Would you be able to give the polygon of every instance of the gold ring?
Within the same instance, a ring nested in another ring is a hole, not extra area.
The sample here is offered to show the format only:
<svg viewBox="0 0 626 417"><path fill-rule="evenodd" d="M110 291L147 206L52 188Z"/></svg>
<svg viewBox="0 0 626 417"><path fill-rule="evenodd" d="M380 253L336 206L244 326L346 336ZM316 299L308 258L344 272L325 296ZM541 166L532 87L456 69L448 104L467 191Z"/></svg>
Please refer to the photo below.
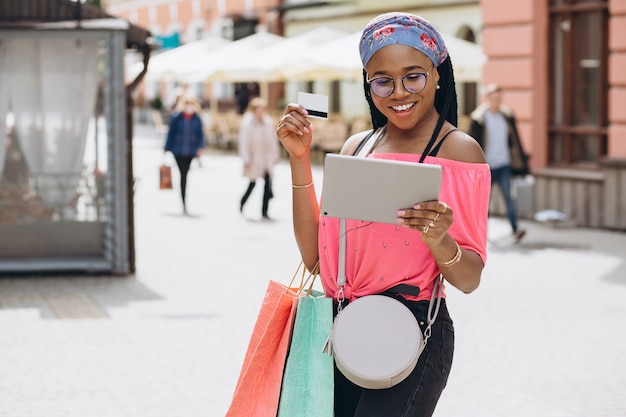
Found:
<svg viewBox="0 0 626 417"><path fill-rule="evenodd" d="M437 212L435 217L432 221L432 222L436 222L440 214L441 213Z"/></svg>
<svg viewBox="0 0 626 417"><path fill-rule="evenodd" d="M423 233L426 234L428 233L429 229L429 225L425 226L423 229Z"/></svg>
<svg viewBox="0 0 626 417"><path fill-rule="evenodd" d="M428 226L430 228L434 227L435 225L434 220L431 220Z"/></svg>

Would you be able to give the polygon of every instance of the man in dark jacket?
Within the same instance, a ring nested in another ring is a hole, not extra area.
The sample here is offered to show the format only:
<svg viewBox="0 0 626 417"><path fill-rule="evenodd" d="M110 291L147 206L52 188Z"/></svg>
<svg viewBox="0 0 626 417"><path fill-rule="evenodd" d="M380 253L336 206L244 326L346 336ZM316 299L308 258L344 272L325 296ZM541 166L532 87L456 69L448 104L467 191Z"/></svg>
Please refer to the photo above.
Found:
<svg viewBox="0 0 626 417"><path fill-rule="evenodd" d="M507 215L515 238L518 242L526 234L525 230L518 227L516 205L511 195L511 176L526 176L529 172L527 161L528 157L523 150L519 136L513 111L509 108L502 105L501 88L493 83L485 87L485 93L487 101L475 109L471 115L470 135L476 139L484 150L487 162L491 168L492 184L497 183L501 190L506 204Z"/></svg>

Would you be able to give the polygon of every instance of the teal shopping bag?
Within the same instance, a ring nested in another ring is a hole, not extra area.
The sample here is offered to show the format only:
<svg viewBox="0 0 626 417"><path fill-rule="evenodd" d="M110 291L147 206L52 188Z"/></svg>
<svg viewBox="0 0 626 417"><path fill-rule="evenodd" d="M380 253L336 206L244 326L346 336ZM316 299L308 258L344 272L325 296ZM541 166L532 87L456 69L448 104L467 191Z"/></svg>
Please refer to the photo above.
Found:
<svg viewBox="0 0 626 417"><path fill-rule="evenodd" d="M292 338L284 373L279 404L278 417L334 417L334 381L333 358L323 352L323 347L330 333L333 319L332 312L333 306L332 299L324 296L321 292L313 291L308 295L303 296L299 299Z"/></svg>

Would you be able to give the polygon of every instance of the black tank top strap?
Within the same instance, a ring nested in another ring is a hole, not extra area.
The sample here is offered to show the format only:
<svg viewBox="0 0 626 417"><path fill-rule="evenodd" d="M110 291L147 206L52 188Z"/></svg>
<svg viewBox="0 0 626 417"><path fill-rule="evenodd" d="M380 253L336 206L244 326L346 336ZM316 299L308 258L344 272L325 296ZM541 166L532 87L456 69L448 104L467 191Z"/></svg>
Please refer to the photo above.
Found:
<svg viewBox="0 0 626 417"><path fill-rule="evenodd" d="M372 129L361 141L354 152L353 155L357 155L362 149L365 145L369 139L376 131L375 129Z"/></svg>
<svg viewBox="0 0 626 417"><path fill-rule="evenodd" d="M439 151L445 139L453 132L459 129L453 128L445 134L427 156L431 156L435 157Z"/></svg>

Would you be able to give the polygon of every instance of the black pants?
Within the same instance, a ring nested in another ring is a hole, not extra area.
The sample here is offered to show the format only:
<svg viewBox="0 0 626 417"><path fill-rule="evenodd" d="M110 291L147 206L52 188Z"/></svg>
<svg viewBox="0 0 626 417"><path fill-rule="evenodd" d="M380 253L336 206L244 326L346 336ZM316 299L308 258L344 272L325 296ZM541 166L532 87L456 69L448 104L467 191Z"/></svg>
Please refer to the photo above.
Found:
<svg viewBox="0 0 626 417"><path fill-rule="evenodd" d="M440 396L447 382L453 358L454 340L454 332L453 323L449 315L444 299L442 299L440 309L436 320L432 327L432 332L425 349L420 356L415 369L406 379L397 385L388 389L372 390L362 388L347 380L335 366L335 417L431 417ZM415 302L403 301L415 315L422 330L424 332L429 302L424 301Z"/></svg>
<svg viewBox="0 0 626 417"><path fill-rule="evenodd" d="M262 216L267 217L268 215L269 201L273 196L271 184L271 179L269 174L270 173L266 171L264 175L264 189L262 207ZM255 188L256 182L255 180L251 180L246 191L243 196L240 203L240 209L243 210L243 208L254 188Z"/></svg>
<svg viewBox="0 0 626 417"><path fill-rule="evenodd" d="M186 194L187 176L194 156L175 156L176 163L180 172L180 186L182 202L184 207L186 207Z"/></svg>

